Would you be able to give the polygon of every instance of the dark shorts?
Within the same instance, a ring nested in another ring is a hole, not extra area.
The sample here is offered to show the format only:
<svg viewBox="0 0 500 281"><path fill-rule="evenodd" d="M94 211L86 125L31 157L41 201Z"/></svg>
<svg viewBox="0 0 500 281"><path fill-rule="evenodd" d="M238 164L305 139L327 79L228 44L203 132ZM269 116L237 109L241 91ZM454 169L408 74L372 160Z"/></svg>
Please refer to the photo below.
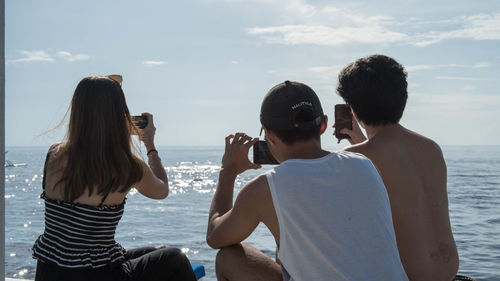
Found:
<svg viewBox="0 0 500 281"><path fill-rule="evenodd" d="M451 281L474 281L476 280L469 277L461 275L456 275L456 277Z"/></svg>
<svg viewBox="0 0 500 281"><path fill-rule="evenodd" d="M132 281L138 280L145 281L168 280L173 281L196 280L195 276L190 263L186 256L178 249L174 248L167 248L159 249L152 247L145 247L127 251L124 262L97 269L75 269L60 267L51 263L46 263L39 260L37 265L35 281L56 281L60 280L83 281L105 281L111 281L115 280Z"/></svg>

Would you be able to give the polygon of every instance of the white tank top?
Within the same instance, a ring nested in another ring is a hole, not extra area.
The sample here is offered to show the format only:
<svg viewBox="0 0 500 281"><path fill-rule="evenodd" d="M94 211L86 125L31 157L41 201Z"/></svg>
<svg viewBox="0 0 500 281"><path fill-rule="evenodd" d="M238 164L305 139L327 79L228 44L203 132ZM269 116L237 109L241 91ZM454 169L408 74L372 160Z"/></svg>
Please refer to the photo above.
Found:
<svg viewBox="0 0 500 281"><path fill-rule="evenodd" d="M358 281L377 280L385 281L396 280L408 280L399 257L392 220L389 200L383 181L370 160L360 154L339 151L317 159L290 159L268 172L267 177L279 224L280 236L279 258L284 269L284 280L302 281L341 280Z"/></svg>

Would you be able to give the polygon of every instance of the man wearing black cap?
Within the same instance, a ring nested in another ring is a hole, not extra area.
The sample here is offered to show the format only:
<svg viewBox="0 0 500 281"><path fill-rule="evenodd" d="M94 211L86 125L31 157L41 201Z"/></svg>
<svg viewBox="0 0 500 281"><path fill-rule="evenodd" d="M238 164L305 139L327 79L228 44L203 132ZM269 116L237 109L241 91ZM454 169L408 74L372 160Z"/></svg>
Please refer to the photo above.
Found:
<svg viewBox="0 0 500 281"><path fill-rule="evenodd" d="M362 155L349 152L329 153L321 148L320 135L327 129L327 118L323 113L318 97L311 88L302 83L286 81L271 88L262 102L260 119L270 151L280 165L247 183L239 193L234 204L232 203L234 184L237 175L249 169L257 169L261 166L248 161L248 150L258 140L241 133L228 136L217 187L210 210L207 232L207 242L211 247L221 249L216 256L216 272L218 280L408 280L398 254L387 193L378 172L370 161ZM248 237L260 222L264 223L272 233L277 244L278 253L276 262L248 244L241 242Z"/></svg>

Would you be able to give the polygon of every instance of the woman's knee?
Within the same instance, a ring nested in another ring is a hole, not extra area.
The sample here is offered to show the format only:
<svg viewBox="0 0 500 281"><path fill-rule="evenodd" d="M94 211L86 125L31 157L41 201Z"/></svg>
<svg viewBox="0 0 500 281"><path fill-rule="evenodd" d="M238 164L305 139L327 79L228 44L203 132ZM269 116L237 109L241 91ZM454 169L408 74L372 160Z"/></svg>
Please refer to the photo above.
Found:
<svg viewBox="0 0 500 281"><path fill-rule="evenodd" d="M157 250L162 252L162 256L165 261L169 260L168 261L168 263L181 264L189 263L189 261L187 257L180 249L176 248L166 248Z"/></svg>

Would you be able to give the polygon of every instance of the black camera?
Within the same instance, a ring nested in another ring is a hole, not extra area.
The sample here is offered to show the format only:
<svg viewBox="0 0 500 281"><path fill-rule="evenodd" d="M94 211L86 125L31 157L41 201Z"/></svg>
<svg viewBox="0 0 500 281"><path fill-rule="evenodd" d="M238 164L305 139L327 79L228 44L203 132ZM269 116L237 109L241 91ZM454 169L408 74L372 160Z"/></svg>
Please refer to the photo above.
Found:
<svg viewBox="0 0 500 281"><path fill-rule="evenodd" d="M266 141L257 141L253 146L253 162L256 164L274 164L272 165L279 164L279 163L273 156L270 151Z"/></svg>

